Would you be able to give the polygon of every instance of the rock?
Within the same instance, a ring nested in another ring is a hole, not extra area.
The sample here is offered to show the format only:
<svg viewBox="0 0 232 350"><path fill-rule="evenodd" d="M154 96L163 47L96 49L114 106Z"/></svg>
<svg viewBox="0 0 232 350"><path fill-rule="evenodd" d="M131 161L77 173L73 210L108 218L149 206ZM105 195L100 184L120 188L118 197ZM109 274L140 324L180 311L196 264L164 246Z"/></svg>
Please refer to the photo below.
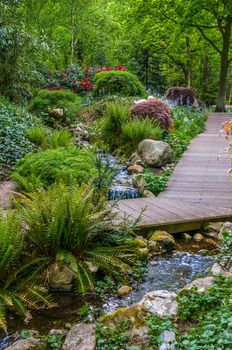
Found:
<svg viewBox="0 0 232 350"><path fill-rule="evenodd" d="M48 279L50 288L53 289L63 291L70 291L72 288L72 283L74 279L76 276L74 272L70 269L68 265L59 262L59 263L54 264L53 268L49 271Z"/></svg>
<svg viewBox="0 0 232 350"><path fill-rule="evenodd" d="M143 248L146 248L148 244L148 242L141 236L136 236L134 240L134 243L139 246Z"/></svg>
<svg viewBox="0 0 232 350"><path fill-rule="evenodd" d="M125 286L120 287L118 290L118 296L122 298L125 297L131 293L132 289L130 286L125 285Z"/></svg>
<svg viewBox="0 0 232 350"><path fill-rule="evenodd" d="M152 192L148 190L144 190L143 195L145 198L154 198L155 196Z"/></svg>
<svg viewBox="0 0 232 350"><path fill-rule="evenodd" d="M92 262L88 262L85 264L87 264L89 269L91 273L97 273L98 271L98 267L92 264Z"/></svg>
<svg viewBox="0 0 232 350"><path fill-rule="evenodd" d="M177 316L178 306L176 299L177 296L176 293L167 291L165 290L157 290L159 291L154 291L146 294L144 297L138 304L144 310L152 314L155 313L159 315L161 317L168 317Z"/></svg>
<svg viewBox="0 0 232 350"><path fill-rule="evenodd" d="M172 159L173 153L173 152L169 144L163 141L157 141L149 139L146 139L139 143L138 148L138 152L147 165L149 165L155 167L161 167L168 163L170 163Z"/></svg>
<svg viewBox="0 0 232 350"><path fill-rule="evenodd" d="M215 279L213 278L215 277L207 277L203 278L200 278L193 281L189 284L184 287L183 290L189 290L195 287L199 293L203 293L207 291L209 287L213 285Z"/></svg>
<svg viewBox="0 0 232 350"><path fill-rule="evenodd" d="M60 118L64 117L65 111L64 109L60 108L56 108L54 109L49 109L48 111L50 115Z"/></svg>
<svg viewBox="0 0 232 350"><path fill-rule="evenodd" d="M14 343L10 346L5 349L6 350L47 350L47 341L43 339L38 339L31 337L30 338L24 339L19 340Z"/></svg>
<svg viewBox="0 0 232 350"><path fill-rule="evenodd" d="M197 233L193 235L193 239L197 242L202 242L200 241L204 240L204 237L201 233Z"/></svg>
<svg viewBox="0 0 232 350"><path fill-rule="evenodd" d="M106 314L101 317L100 316L100 320L105 326L109 327L113 327L117 325L121 322L129 322L136 328L144 327L146 325L146 321L145 319L146 313L138 304L134 304L133 306L120 308L110 314Z"/></svg>
<svg viewBox="0 0 232 350"><path fill-rule="evenodd" d="M183 239L187 240L191 240L192 238L193 237L189 234L187 233L182 233L181 235Z"/></svg>
<svg viewBox="0 0 232 350"><path fill-rule="evenodd" d="M144 168L141 166L137 164L136 164L129 166L128 169L127 169L130 174L140 174L144 172Z"/></svg>
<svg viewBox="0 0 232 350"><path fill-rule="evenodd" d="M223 222L210 222L203 226L203 231L206 236L212 237L214 238L218 238L219 233L223 225Z"/></svg>
<svg viewBox="0 0 232 350"><path fill-rule="evenodd" d="M95 325L91 324L78 324L74 326L73 326L70 331L69 331L62 348L62 350L95 350L96 348L96 329Z"/></svg>
<svg viewBox="0 0 232 350"><path fill-rule="evenodd" d="M136 177L133 183L135 187L137 187L139 191L140 194L143 194L145 190L145 188L147 184L146 180L142 177Z"/></svg>
<svg viewBox="0 0 232 350"><path fill-rule="evenodd" d="M51 329L48 334L50 336L65 336L67 333L68 332L64 329Z"/></svg>
<svg viewBox="0 0 232 350"><path fill-rule="evenodd" d="M175 245L175 241L172 235L165 231L161 231L157 230L159 231L155 231L150 238L150 241L153 241L158 242L162 249L166 250L164 251L169 251L173 249L174 249Z"/></svg>
<svg viewBox="0 0 232 350"><path fill-rule="evenodd" d="M157 261L153 260L152 260L148 262L151 264L149 265L153 266L157 265Z"/></svg>
<svg viewBox="0 0 232 350"><path fill-rule="evenodd" d="M158 252L160 251L160 247L158 243L159 242L151 241L152 240L148 241L148 247L151 253L152 252Z"/></svg>
<svg viewBox="0 0 232 350"><path fill-rule="evenodd" d="M130 332L130 343L141 344L139 345L148 346L150 343L149 330L147 326L146 326L138 328L135 327L134 326Z"/></svg>
<svg viewBox="0 0 232 350"><path fill-rule="evenodd" d="M210 253L209 252L207 249L202 249L198 251L198 253L204 256L206 256Z"/></svg>
<svg viewBox="0 0 232 350"><path fill-rule="evenodd" d="M149 249L147 248L140 248L139 247L138 252L140 256L140 258L145 259L148 257L149 253Z"/></svg>
<svg viewBox="0 0 232 350"><path fill-rule="evenodd" d="M139 165L143 167L145 166L145 165L141 158L138 154L137 152L135 153L133 153L129 159L128 159L126 163L128 167L137 164L135 165Z"/></svg>
<svg viewBox="0 0 232 350"><path fill-rule="evenodd" d="M215 276L223 273L223 270L221 266L217 263L216 263L212 266L211 271L212 275Z"/></svg>
<svg viewBox="0 0 232 350"><path fill-rule="evenodd" d="M165 330L160 336L162 343L160 347L159 346L159 350L175 350L176 348L176 339L175 332L173 331Z"/></svg>
<svg viewBox="0 0 232 350"><path fill-rule="evenodd" d="M221 228L218 236L218 237L221 241L223 238L224 233L227 233L232 234L232 223L230 222L225 222Z"/></svg>

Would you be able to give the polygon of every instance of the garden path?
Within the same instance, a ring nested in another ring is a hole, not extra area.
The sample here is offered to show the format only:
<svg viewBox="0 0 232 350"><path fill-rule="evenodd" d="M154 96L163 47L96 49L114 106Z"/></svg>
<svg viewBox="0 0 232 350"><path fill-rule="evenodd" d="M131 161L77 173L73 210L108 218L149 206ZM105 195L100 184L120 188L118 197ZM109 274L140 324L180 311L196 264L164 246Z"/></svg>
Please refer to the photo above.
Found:
<svg viewBox="0 0 232 350"><path fill-rule="evenodd" d="M172 233L188 230L199 229L204 222L211 221L223 221L232 219L232 174L229 178L227 171L231 166L230 161L230 156L225 152L225 148L228 147L228 142L222 134L220 137L220 131L222 127L222 123L232 118L232 114L220 113L209 113L205 132L199 135L193 140L176 167L173 174L169 180L166 191L162 192L157 198L144 198L124 200L119 201L117 205L117 213L120 218L125 217L133 219L137 218L143 210L139 226L141 228L154 228L165 229Z"/></svg>

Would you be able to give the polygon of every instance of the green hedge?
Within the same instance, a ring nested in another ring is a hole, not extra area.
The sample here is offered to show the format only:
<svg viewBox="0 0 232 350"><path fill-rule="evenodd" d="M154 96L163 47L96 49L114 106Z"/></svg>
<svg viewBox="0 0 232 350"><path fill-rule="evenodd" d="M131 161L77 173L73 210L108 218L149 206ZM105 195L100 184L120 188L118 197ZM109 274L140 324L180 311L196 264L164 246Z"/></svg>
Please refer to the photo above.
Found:
<svg viewBox="0 0 232 350"><path fill-rule="evenodd" d="M105 72L100 72L95 75L95 85L96 83L95 93L101 95L113 94L117 94L127 96L139 96L144 97L146 96L146 92L144 87L139 80L136 75L126 71L103 71Z"/></svg>

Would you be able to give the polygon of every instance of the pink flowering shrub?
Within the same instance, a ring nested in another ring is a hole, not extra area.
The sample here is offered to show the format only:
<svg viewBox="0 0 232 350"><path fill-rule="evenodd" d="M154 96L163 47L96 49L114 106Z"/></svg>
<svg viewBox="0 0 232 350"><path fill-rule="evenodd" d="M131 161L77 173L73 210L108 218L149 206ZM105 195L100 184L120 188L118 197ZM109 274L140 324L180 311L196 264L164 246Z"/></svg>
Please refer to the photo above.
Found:
<svg viewBox="0 0 232 350"><path fill-rule="evenodd" d="M94 82L94 78L97 73L105 71L125 71L128 69L124 66L120 65L113 67L107 67L93 66L95 67L88 66L84 68L78 65L74 65L60 72L54 71L53 73L49 72L49 78L46 84L45 88L51 91L57 90L61 90L63 88L67 88L76 93L80 95L84 94L91 91L95 88Z"/></svg>
<svg viewBox="0 0 232 350"><path fill-rule="evenodd" d="M148 100L147 100L136 103L131 107L132 116L143 119L148 118L155 124L153 125L158 125L163 129L169 130L172 129L173 125L170 106L160 99L154 99L156 98Z"/></svg>

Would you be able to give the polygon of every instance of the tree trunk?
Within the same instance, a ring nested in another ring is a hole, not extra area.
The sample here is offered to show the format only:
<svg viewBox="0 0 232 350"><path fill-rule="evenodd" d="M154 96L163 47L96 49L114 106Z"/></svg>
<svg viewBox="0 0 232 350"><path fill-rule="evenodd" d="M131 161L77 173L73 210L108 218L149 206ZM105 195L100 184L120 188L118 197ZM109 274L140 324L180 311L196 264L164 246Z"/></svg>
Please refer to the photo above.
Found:
<svg viewBox="0 0 232 350"><path fill-rule="evenodd" d="M188 35L186 38L187 57L187 61L186 76L186 81L187 87L191 87L192 70L192 55L191 50L190 39Z"/></svg>
<svg viewBox="0 0 232 350"><path fill-rule="evenodd" d="M227 17L227 21L223 31L222 32L223 43L222 47L222 51L220 56L221 58L220 71L219 86L217 102L215 112L225 112L226 91L226 87L229 68L230 62L229 55L231 38L232 22L232 16L228 16L230 17Z"/></svg>

